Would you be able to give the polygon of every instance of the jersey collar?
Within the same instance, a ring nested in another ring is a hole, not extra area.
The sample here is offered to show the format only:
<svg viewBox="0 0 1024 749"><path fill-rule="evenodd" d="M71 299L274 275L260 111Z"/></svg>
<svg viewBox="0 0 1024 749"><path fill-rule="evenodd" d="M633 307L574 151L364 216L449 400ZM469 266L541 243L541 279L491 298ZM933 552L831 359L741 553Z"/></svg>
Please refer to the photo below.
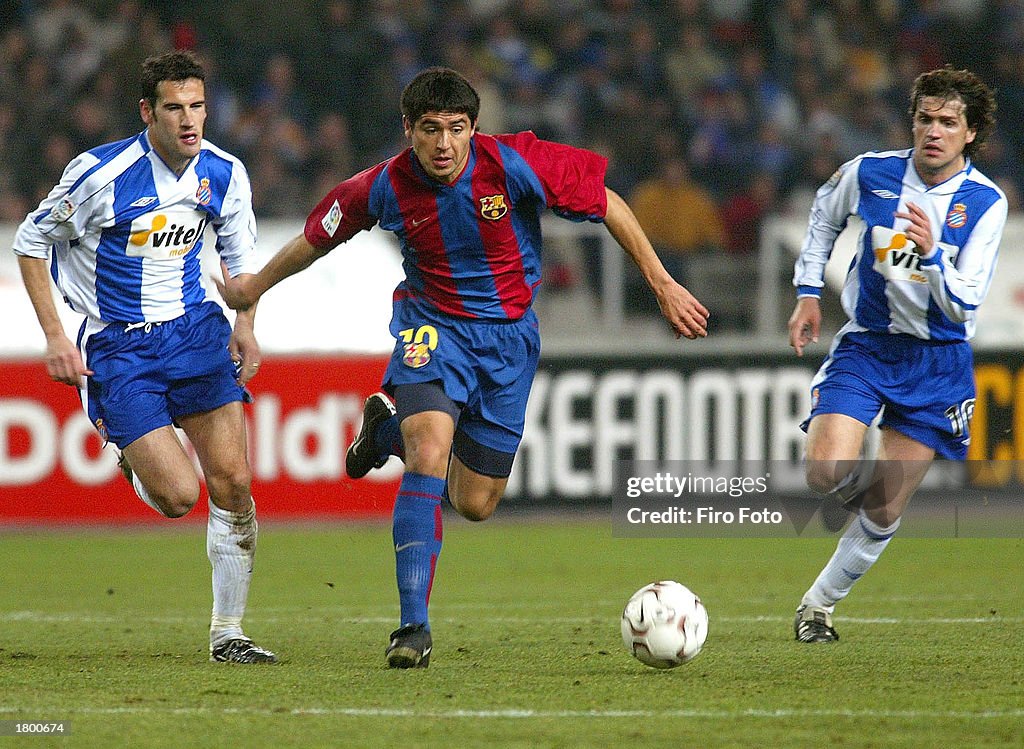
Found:
<svg viewBox="0 0 1024 749"><path fill-rule="evenodd" d="M949 194L958 190L967 176L973 169L973 163L969 157L965 157L965 164L964 168L943 181L935 185L927 185L916 170L916 165L913 158L914 149L910 149L909 154L909 169L913 182L924 192L931 192L939 194Z"/></svg>
<svg viewBox="0 0 1024 749"><path fill-rule="evenodd" d="M143 145L146 155L152 163L161 165L176 182L187 176L193 168L202 154L202 150L194 157L189 162L180 175L173 170L153 147L148 136L148 129L142 131L140 141Z"/></svg>

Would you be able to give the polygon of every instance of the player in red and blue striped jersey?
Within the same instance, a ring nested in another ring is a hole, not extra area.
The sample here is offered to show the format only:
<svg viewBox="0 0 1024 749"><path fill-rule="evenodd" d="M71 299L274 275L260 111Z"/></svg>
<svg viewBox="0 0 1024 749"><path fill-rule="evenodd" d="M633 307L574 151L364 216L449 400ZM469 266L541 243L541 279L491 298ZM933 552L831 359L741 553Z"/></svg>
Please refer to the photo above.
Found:
<svg viewBox="0 0 1024 749"><path fill-rule="evenodd" d="M345 457L348 474L358 479L396 453L407 465L392 515L402 626L391 635L387 663L399 668L428 666L432 643L426 609L442 538L441 507L444 498L464 517L481 521L491 515L502 497L523 432L527 400L537 366L541 342L532 303L541 279L541 215L547 208L570 220L601 222L637 264L677 337L696 338L706 336L708 310L667 273L625 201L604 185L606 159L589 151L538 139L532 132L494 136L476 132L479 98L468 82L453 69L432 67L418 74L402 93L401 106L408 149L334 187L309 215L303 234L291 241L255 276L238 276L219 284L229 306L245 310L277 282L301 270L360 231L379 225L398 236L406 278L395 289L391 330L397 341L384 380L384 393L367 398L362 429Z"/></svg>

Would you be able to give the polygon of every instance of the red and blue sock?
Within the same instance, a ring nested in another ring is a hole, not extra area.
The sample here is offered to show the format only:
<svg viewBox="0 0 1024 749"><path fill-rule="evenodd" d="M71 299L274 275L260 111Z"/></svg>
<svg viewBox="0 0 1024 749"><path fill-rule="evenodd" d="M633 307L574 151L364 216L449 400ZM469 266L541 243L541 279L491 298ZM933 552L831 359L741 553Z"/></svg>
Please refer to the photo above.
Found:
<svg viewBox="0 0 1024 749"><path fill-rule="evenodd" d="M380 457L395 455L404 460L405 455L403 438L401 434L399 421L397 416L393 415L378 426L374 435L374 442L380 451Z"/></svg>
<svg viewBox="0 0 1024 749"><path fill-rule="evenodd" d="M396 558L396 573L401 609L401 624L425 624L429 631L427 608L437 560L442 546L442 503L446 487L445 479L407 472L403 476L393 511L393 536Z"/></svg>

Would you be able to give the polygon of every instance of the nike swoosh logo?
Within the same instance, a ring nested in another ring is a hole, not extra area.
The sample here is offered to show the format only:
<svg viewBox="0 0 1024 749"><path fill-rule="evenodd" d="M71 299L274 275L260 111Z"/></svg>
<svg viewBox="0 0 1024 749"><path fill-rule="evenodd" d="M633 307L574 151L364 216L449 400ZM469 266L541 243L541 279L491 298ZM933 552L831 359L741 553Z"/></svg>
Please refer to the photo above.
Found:
<svg viewBox="0 0 1024 749"><path fill-rule="evenodd" d="M418 220L414 218L411 222L414 227L418 226L427 221L429 217L425 217Z"/></svg>
<svg viewBox="0 0 1024 749"><path fill-rule="evenodd" d="M414 541L403 544L396 544L395 548L395 552L397 553L409 548L417 546L423 546L427 542L421 541Z"/></svg>

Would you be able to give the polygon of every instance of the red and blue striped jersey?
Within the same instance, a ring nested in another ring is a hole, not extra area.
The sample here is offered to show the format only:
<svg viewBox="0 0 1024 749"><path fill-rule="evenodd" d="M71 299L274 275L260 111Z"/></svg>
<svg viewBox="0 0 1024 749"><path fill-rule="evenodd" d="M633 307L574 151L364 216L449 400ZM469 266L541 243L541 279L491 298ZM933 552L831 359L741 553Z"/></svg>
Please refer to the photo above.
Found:
<svg viewBox="0 0 1024 749"><path fill-rule="evenodd" d="M306 220L305 237L314 247L327 251L376 224L398 236L406 279L395 289L395 297L426 301L440 312L462 318L505 320L521 318L530 307L541 280L541 245L540 216L545 207L570 220L603 221L607 207L604 181L607 159L590 151L538 139L531 131L510 135L474 135L466 168L452 185L432 179L423 171L411 148L337 185L322 199Z"/></svg>

